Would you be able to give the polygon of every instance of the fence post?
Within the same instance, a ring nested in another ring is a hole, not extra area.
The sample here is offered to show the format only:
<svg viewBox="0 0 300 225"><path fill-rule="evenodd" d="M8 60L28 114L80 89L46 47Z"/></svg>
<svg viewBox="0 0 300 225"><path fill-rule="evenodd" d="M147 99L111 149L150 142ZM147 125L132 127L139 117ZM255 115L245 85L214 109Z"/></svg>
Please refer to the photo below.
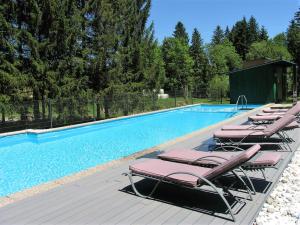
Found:
<svg viewBox="0 0 300 225"><path fill-rule="evenodd" d="M52 110L52 106L51 99L49 99L49 105L50 119L50 128L54 127L53 126L53 121Z"/></svg>
<svg viewBox="0 0 300 225"><path fill-rule="evenodd" d="M96 105L95 99L95 95L93 98L93 120L95 121L96 120L95 111L95 103Z"/></svg>
<svg viewBox="0 0 300 225"><path fill-rule="evenodd" d="M222 105L222 88L220 91L221 103Z"/></svg>
<svg viewBox="0 0 300 225"><path fill-rule="evenodd" d="M176 99L176 87L174 90L174 100L175 106L174 104L175 108L177 104Z"/></svg>

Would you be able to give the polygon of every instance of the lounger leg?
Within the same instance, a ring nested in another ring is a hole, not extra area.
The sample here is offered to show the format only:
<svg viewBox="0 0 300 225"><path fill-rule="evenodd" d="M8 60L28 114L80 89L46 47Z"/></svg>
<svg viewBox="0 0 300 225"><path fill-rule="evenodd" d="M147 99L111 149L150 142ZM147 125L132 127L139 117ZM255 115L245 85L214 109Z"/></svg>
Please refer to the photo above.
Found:
<svg viewBox="0 0 300 225"><path fill-rule="evenodd" d="M140 196L138 197L147 198L151 198L151 197L157 188L160 182L160 181L157 182L149 195L147 196L140 193L135 186L132 176L132 174L130 171L129 173L125 173L126 177L127 175L129 179L132 187L136 195Z"/></svg>
<svg viewBox="0 0 300 225"><path fill-rule="evenodd" d="M248 182L249 182L254 195L256 194L256 190L255 189L252 181L245 171L240 167L241 168L239 168L246 178Z"/></svg>
<svg viewBox="0 0 300 225"><path fill-rule="evenodd" d="M136 188L133 181L131 172L127 173L125 173L123 174L128 176L133 189L136 194L141 197L145 198L149 198L154 192L157 188L160 183L166 179L166 178L176 174L185 174L194 176L201 180L205 183L212 187L214 190L220 197L221 198L228 209L233 221L235 222L236 220L231 208L231 207L228 202L223 195L212 182L205 178L194 174L193 173L181 172L177 172L169 174L159 180L158 181L153 189L149 195L147 196L142 195ZM196 189L200 189L199 187Z"/></svg>
<svg viewBox="0 0 300 225"><path fill-rule="evenodd" d="M250 200L252 201L253 200L250 188L249 188L245 182L235 171L231 171L236 177L240 182L241 180L241 182L246 189L248 193L249 199Z"/></svg>
<svg viewBox="0 0 300 225"><path fill-rule="evenodd" d="M266 179L266 177L264 169L260 169L261 172L264 179L265 181Z"/></svg>

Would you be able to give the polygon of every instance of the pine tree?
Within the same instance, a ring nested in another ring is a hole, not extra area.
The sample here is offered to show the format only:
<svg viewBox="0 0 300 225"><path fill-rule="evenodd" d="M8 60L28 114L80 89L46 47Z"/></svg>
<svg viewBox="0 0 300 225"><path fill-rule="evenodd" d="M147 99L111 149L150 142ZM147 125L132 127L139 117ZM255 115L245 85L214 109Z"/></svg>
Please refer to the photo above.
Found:
<svg viewBox="0 0 300 225"><path fill-rule="evenodd" d="M192 37L190 49L190 55L192 58L194 62L193 68L193 72L194 88L197 90L203 90L205 94L207 92L206 91L209 79L209 70L208 72L209 67L208 60L203 47L203 42L200 35L199 31L195 28L193 32Z"/></svg>
<svg viewBox="0 0 300 225"><path fill-rule="evenodd" d="M231 38L231 34L230 30L228 26L227 25L224 33L224 37L228 39L229 41Z"/></svg>
<svg viewBox="0 0 300 225"><path fill-rule="evenodd" d="M262 42L264 39L266 42L269 38L268 33L265 27L263 26L262 26L260 31L259 38Z"/></svg>
<svg viewBox="0 0 300 225"><path fill-rule="evenodd" d="M20 94L19 94L24 87L24 76L20 73L19 68L19 62L17 56L17 44L16 35L17 31L14 27L14 24L16 16L16 5L14 1L8 1L1 4L0 7L0 111L2 115L1 121L5 123L6 117L6 111L10 103L14 104L16 100L20 100Z"/></svg>
<svg viewBox="0 0 300 225"><path fill-rule="evenodd" d="M253 43L259 40L259 34L260 34L258 23L257 23L255 18L252 16L251 16L248 23L248 44L249 46Z"/></svg>
<svg viewBox="0 0 300 225"><path fill-rule="evenodd" d="M214 31L211 43L213 44L211 45L215 45L222 44L224 40L224 32L220 26L218 25Z"/></svg>
<svg viewBox="0 0 300 225"><path fill-rule="evenodd" d="M298 74L300 74L300 31L300 9L299 11L295 13L295 17L294 18L291 22L288 28L287 35L287 43L288 49L293 58L294 62L296 62L298 66ZM298 83L299 81L300 77L298 75ZM298 84L298 92L300 88Z"/></svg>
<svg viewBox="0 0 300 225"><path fill-rule="evenodd" d="M175 30L173 34L174 37L181 40L187 45L189 44L189 37L186 31L184 24L180 21L176 24L175 29Z"/></svg>
<svg viewBox="0 0 300 225"><path fill-rule="evenodd" d="M242 58L244 61L249 48L248 37L248 24L245 17L240 21L238 21L235 25L232 30L232 36L231 40L237 52Z"/></svg>

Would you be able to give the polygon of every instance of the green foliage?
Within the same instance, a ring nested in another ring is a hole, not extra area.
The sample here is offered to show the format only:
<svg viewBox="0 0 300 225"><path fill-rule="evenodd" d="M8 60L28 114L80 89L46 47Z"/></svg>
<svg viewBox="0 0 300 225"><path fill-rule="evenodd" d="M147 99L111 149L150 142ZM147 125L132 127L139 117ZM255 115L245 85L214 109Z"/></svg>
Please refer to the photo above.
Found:
<svg viewBox="0 0 300 225"><path fill-rule="evenodd" d="M163 58L165 63L165 68L167 80L166 83L168 84L167 88L184 88L186 91L191 84L191 75L193 71L193 60L189 54L189 47L179 39L175 38L166 38L163 42L162 50L163 54Z"/></svg>
<svg viewBox="0 0 300 225"><path fill-rule="evenodd" d="M225 37L224 32L220 26L218 25L215 30L214 30L212 39L211 44L214 45L222 44L224 40Z"/></svg>
<svg viewBox="0 0 300 225"><path fill-rule="evenodd" d="M203 42L201 38L201 36L198 30L196 29L195 28L192 37L190 49L190 55L194 62L193 68L193 72L192 76L193 78L193 87L197 90L201 89L202 90L206 91L208 85L209 77L209 65L207 56L205 52L204 51Z"/></svg>
<svg viewBox="0 0 300 225"><path fill-rule="evenodd" d="M247 55L247 60L251 60L265 58L276 59L280 59L291 60L291 56L288 51L286 47L286 46L283 45L273 41L259 41L261 42L256 42L251 45L249 52Z"/></svg>
<svg viewBox="0 0 300 225"><path fill-rule="evenodd" d="M292 20L288 29L287 34L287 39L288 49L292 56L294 60L294 61L298 63L299 66L300 62L300 22L298 23L297 24L296 20Z"/></svg>
<svg viewBox="0 0 300 225"><path fill-rule="evenodd" d="M208 50L209 52L210 61L212 66L212 74L217 74L221 75L228 74L228 72L236 68L240 68L242 63L242 59L241 58L230 41L226 40L225 40L223 44L216 45L212 46L210 46Z"/></svg>
<svg viewBox="0 0 300 225"><path fill-rule="evenodd" d="M210 80L208 86L209 86L208 91L208 95L211 99L215 100L217 99L226 97L229 89L229 79L227 75L216 75Z"/></svg>
<svg viewBox="0 0 300 225"><path fill-rule="evenodd" d="M276 35L276 36L271 39L273 40L271 40L274 44L283 46L287 47L287 37L285 33L283 32Z"/></svg>

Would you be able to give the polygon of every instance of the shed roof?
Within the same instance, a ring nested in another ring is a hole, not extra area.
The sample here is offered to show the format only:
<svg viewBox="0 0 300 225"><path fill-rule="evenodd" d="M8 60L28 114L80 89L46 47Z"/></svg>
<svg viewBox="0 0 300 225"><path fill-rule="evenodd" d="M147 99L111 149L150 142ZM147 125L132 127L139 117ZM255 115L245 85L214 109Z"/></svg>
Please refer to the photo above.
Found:
<svg viewBox="0 0 300 225"><path fill-rule="evenodd" d="M242 69L236 69L230 72L231 74L234 73L238 72L255 68L262 67L264 66L273 64L274 65L278 65L286 67L293 66L295 65L295 63L285 60L281 59L277 60L264 59L260 59L258 60L254 60L245 62Z"/></svg>

